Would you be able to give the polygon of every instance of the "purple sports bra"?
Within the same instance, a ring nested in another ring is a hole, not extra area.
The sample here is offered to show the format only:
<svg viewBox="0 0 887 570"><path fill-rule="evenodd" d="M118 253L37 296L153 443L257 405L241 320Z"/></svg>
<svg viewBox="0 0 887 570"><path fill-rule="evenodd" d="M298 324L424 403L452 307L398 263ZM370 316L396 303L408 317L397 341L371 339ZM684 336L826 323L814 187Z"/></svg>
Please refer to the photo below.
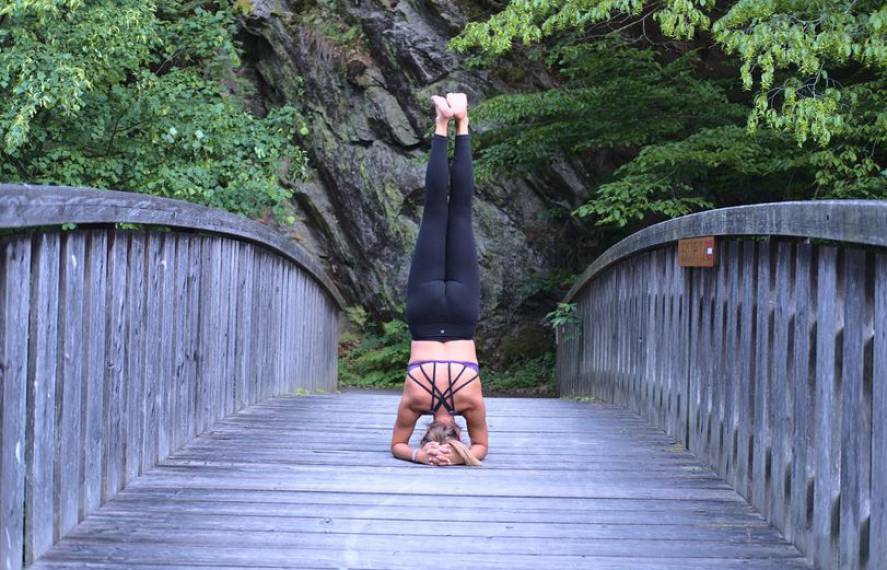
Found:
<svg viewBox="0 0 887 570"><path fill-rule="evenodd" d="M407 373L410 378L431 395L431 406L427 413L433 414L442 404L453 416L458 413L455 409L454 394L479 377L479 367L477 363L469 361L451 360L419 360L408 363ZM446 363L448 371L448 388L441 392L435 385L436 368L438 363ZM418 367L431 387L426 386L414 377L412 372ZM474 370L474 375L457 387L453 388L467 369ZM421 365L432 363L432 374L430 378ZM454 378L451 363L461 365L461 369ZM439 398L436 404L435 397Z"/></svg>

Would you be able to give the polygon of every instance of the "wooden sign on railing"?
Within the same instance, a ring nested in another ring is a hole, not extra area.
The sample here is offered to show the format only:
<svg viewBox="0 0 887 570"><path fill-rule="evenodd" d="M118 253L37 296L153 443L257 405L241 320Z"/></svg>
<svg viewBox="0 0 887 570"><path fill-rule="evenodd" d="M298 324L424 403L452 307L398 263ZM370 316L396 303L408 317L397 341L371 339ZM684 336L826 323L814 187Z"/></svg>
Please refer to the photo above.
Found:
<svg viewBox="0 0 887 570"><path fill-rule="evenodd" d="M714 267L716 263L715 246L715 239L712 235L706 237L692 238L679 240L677 250L678 262L681 267Z"/></svg>

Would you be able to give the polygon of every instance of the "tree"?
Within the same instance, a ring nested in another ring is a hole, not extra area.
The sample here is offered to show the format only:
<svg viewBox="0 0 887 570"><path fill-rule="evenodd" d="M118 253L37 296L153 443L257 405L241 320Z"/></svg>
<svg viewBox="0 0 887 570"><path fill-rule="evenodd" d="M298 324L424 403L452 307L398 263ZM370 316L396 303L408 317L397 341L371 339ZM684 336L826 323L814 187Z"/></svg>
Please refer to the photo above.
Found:
<svg viewBox="0 0 887 570"><path fill-rule="evenodd" d="M621 226L651 214L671 217L696 209L740 202L807 197L887 197L882 166L887 122L884 69L887 58L883 30L887 8L876 2L741 0L724 7L708 0L515 0L486 21L470 23L450 44L457 51L479 50L489 61L510 51L518 41L531 45L546 41L553 45L547 62L566 78L558 87L547 92L502 96L484 102L478 110L491 127L483 134L480 171L488 176L499 170L518 171L520 165L539 165L557 152L576 153L612 148L622 148L629 157L597 189L596 197L573 212L580 216L596 214L598 223ZM705 71L693 57L701 49L716 49L735 72L732 78ZM738 82L748 95L732 86Z"/></svg>
<svg viewBox="0 0 887 570"><path fill-rule="evenodd" d="M281 167L286 164L288 176L299 177L308 171L305 153L291 144L292 130L299 119L289 107L273 109L263 118L253 116L241 103L248 87L233 74L240 63L235 37L237 16L227 4L165 0L23 0L3 5L0 14L0 180L116 188L188 200L254 217L271 210L280 221L294 221L288 202L291 192L280 183Z"/></svg>

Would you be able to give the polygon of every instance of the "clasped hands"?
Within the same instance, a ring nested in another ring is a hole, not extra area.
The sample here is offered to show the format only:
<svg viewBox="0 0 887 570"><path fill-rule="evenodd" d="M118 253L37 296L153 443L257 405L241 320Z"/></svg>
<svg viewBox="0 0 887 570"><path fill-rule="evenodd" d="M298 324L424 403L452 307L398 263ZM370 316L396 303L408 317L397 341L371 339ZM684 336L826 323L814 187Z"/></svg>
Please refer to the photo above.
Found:
<svg viewBox="0 0 887 570"><path fill-rule="evenodd" d="M449 443L441 444L435 441L428 441L421 449L425 454L426 458L425 463L429 465L438 466L444 466L462 463L461 458L453 449Z"/></svg>

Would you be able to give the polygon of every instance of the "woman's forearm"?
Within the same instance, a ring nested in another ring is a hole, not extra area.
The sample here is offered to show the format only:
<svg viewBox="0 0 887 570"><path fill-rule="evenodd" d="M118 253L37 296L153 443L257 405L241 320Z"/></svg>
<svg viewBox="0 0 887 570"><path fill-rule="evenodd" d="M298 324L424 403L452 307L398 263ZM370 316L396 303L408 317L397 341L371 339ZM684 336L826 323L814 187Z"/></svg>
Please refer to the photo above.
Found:
<svg viewBox="0 0 887 570"><path fill-rule="evenodd" d="M408 461L412 461L412 457L413 449L406 443L398 443L391 447L393 456ZM416 462L425 463L426 456L425 451L420 449L416 455Z"/></svg>
<svg viewBox="0 0 887 570"><path fill-rule="evenodd" d="M488 451L486 446L479 444L472 444L469 449L469 450L474 457L480 461L484 459Z"/></svg>

